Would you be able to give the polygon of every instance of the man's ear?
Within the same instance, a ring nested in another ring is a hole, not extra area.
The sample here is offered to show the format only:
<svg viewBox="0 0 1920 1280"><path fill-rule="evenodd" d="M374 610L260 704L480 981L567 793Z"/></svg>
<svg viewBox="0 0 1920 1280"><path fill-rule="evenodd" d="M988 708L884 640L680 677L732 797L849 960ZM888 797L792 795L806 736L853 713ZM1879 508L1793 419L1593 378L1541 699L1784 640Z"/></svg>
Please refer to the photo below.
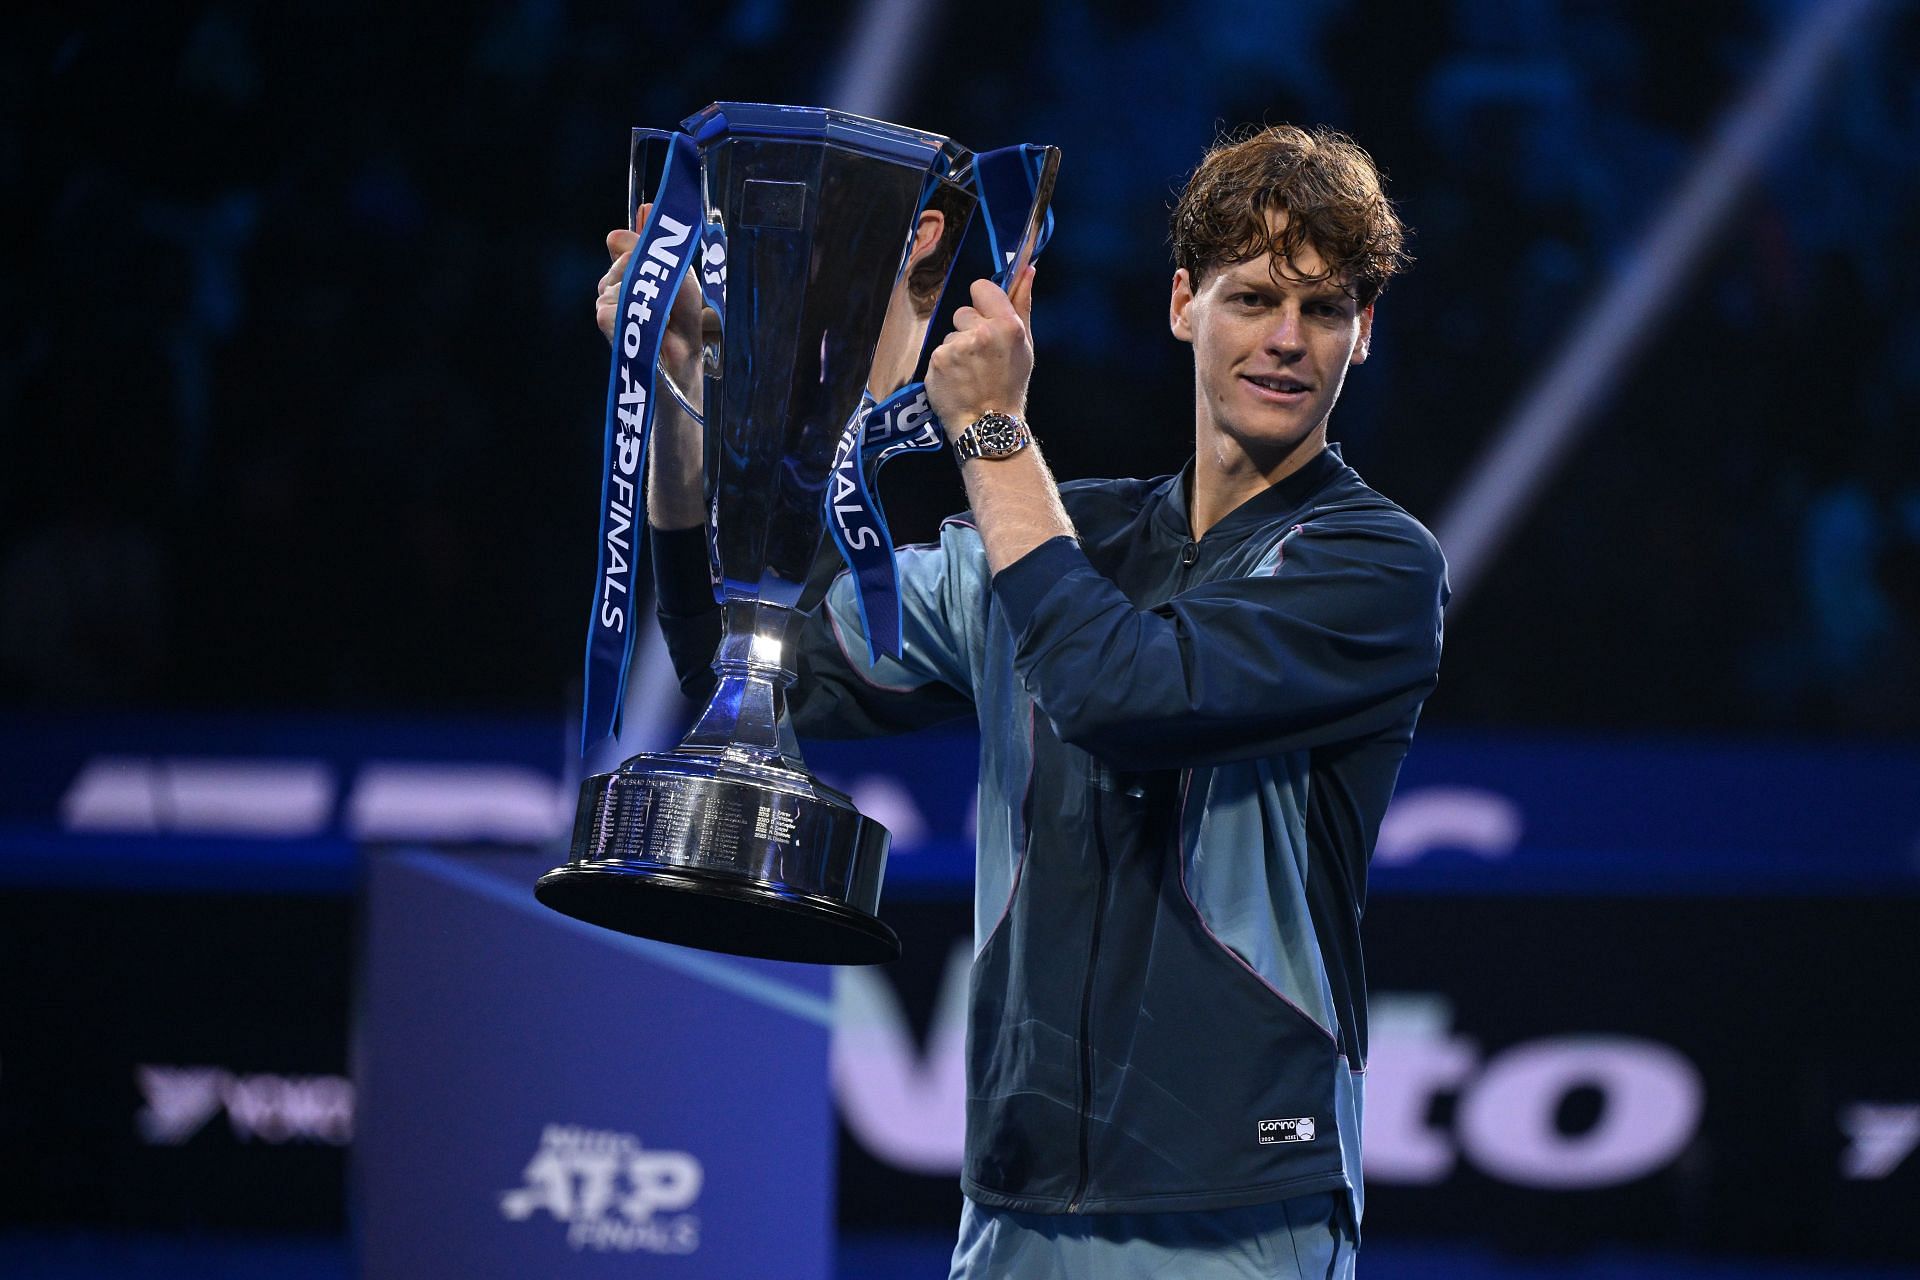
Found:
<svg viewBox="0 0 1920 1280"><path fill-rule="evenodd" d="M940 243L946 228L946 217L940 210L928 209L921 213L915 229L914 239L909 251L909 264L916 264L927 257Z"/></svg>
<svg viewBox="0 0 1920 1280"><path fill-rule="evenodd" d="M1186 269L1179 268L1174 274L1172 281L1169 316L1170 330L1175 337L1183 342L1192 343L1193 335L1188 313L1195 297L1190 276Z"/></svg>
<svg viewBox="0 0 1920 1280"><path fill-rule="evenodd" d="M1359 313L1359 334L1349 365L1357 366L1365 362L1370 353L1371 332L1374 318L1374 305L1370 304Z"/></svg>

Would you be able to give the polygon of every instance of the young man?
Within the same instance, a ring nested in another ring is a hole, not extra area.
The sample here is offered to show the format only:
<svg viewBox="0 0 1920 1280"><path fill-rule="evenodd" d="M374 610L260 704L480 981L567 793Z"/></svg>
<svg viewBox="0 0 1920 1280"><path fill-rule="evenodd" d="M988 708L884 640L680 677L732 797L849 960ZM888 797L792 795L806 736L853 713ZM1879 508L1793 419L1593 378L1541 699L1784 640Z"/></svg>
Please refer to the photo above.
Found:
<svg viewBox="0 0 1920 1280"><path fill-rule="evenodd" d="M1195 458L1180 475L1149 481L1081 481L1057 488L1021 419L1030 365L1031 270L1006 294L983 280L930 361L927 392L956 444L972 512L944 525L938 544L900 552L906 644L901 660L869 661L848 579L835 581L801 643L791 710L803 735L893 732L971 713L981 724L979 835L963 1219L955 1277L1314 1276L1350 1274L1360 1212L1359 1116L1367 1037L1359 933L1368 858L1421 705L1436 681L1446 587L1441 552L1418 521L1367 487L1327 443L1328 420L1349 368L1367 359L1376 295L1403 263L1402 232L1368 156L1340 135L1275 126L1214 147L1188 183L1174 215L1170 330L1194 349ZM689 693L703 692L719 629L705 564L697 465L684 423L657 436L649 511L663 627ZM691 303L666 354L691 371L698 314ZM633 236L611 235L614 288Z"/></svg>

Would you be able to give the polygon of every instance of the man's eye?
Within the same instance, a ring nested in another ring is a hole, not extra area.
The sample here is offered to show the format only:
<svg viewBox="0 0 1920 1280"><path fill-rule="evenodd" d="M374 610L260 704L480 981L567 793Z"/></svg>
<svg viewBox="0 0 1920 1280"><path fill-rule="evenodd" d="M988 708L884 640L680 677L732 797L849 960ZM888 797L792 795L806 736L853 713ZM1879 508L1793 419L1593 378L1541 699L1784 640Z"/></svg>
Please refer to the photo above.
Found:
<svg viewBox="0 0 1920 1280"><path fill-rule="evenodd" d="M1262 305L1264 301L1262 295L1252 292L1243 292L1234 296L1235 300L1243 305L1252 306Z"/></svg>

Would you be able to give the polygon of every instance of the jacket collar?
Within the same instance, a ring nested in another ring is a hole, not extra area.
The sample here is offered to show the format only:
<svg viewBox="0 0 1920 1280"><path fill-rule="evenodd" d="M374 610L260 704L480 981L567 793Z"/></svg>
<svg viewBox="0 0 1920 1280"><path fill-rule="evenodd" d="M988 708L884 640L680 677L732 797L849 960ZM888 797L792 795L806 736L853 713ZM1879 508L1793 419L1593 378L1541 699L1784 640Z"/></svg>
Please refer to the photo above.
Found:
<svg viewBox="0 0 1920 1280"><path fill-rule="evenodd" d="M1347 471L1338 443L1331 442L1313 458L1290 475L1244 501L1208 531L1207 537L1236 535L1300 509L1320 489L1339 474ZM1164 531L1183 541L1191 540L1190 497L1195 463L1191 458L1182 470L1158 486L1155 519Z"/></svg>

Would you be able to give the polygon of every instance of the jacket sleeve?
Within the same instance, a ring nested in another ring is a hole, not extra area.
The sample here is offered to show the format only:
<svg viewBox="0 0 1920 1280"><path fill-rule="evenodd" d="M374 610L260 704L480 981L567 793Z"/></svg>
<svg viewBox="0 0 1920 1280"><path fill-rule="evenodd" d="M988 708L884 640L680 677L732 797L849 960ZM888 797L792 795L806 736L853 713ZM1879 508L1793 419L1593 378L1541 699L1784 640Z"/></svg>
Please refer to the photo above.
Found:
<svg viewBox="0 0 1920 1280"><path fill-rule="evenodd" d="M787 702L796 732L814 737L855 737L909 731L971 714L971 651L986 609L987 587L983 555L969 555L979 540L968 526L949 523L937 545L903 547L896 553L904 625L902 658L870 661L859 601L831 543L824 545L801 607L808 615L797 636L795 659L797 678ZM659 622L684 694L703 703L715 684L710 664L721 639L721 610L714 601L703 529L651 533Z"/></svg>
<svg viewBox="0 0 1920 1280"><path fill-rule="evenodd" d="M1065 537L1047 542L994 577L991 591L1014 633L1016 671L1059 737L1124 770L1194 767L1275 754L1371 735L1398 723L1417 707L1436 683L1446 594L1444 559L1428 534L1405 516L1364 512L1335 514L1295 527L1250 576L1204 583L1154 608L1138 609Z"/></svg>
<svg viewBox="0 0 1920 1280"><path fill-rule="evenodd" d="M714 678L711 666L722 636L722 617L710 580L704 527L666 531L647 527L655 590L656 616L683 694L695 703L704 703L713 690Z"/></svg>

